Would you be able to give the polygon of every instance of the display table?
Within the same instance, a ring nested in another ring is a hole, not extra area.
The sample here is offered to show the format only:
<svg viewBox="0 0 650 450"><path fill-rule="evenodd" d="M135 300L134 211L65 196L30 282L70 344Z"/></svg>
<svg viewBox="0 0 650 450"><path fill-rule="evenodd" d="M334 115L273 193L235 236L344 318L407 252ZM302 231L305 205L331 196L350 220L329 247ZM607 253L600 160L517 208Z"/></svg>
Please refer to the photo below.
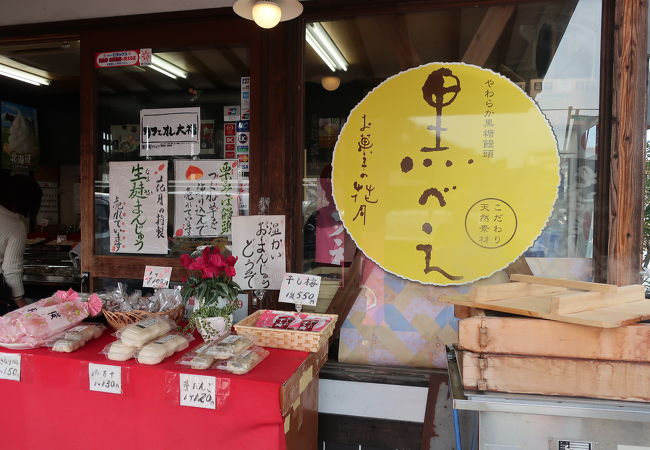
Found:
<svg viewBox="0 0 650 450"><path fill-rule="evenodd" d="M115 338L106 333L74 353L56 353L46 348L16 351L0 348L1 353L21 353L22 364L21 382L0 379L0 394L4 407L0 416L2 447L21 449L138 449L145 448L168 449L315 449L317 444L318 370L326 358L326 351L311 353L268 348L271 354L247 375L235 375L219 370L198 371L174 364L183 351L154 366L139 365L134 359L123 363L108 360L100 353L101 349ZM213 376L229 380L229 395L216 410L179 405L179 377L181 373ZM108 364L122 367L123 394L89 391L88 363ZM188 351L203 341L198 339L192 342Z"/></svg>

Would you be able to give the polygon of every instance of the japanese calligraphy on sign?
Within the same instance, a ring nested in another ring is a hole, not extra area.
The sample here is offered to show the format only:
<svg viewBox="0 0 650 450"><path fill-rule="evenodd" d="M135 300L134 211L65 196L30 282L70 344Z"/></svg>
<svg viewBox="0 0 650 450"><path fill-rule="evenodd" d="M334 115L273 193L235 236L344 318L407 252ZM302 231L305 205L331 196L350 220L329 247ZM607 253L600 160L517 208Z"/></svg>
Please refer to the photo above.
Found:
<svg viewBox="0 0 650 450"><path fill-rule="evenodd" d="M200 107L187 108L145 109L140 111L140 156L198 155L201 149L200 144Z"/></svg>
<svg viewBox="0 0 650 450"><path fill-rule="evenodd" d="M143 287L160 288L168 288L171 276L172 271L172 267L154 266L146 265L143 278Z"/></svg>
<svg viewBox="0 0 650 450"><path fill-rule="evenodd" d="M106 365L102 364L88 363L89 385L89 390L93 391L117 394L122 394L122 374L120 366Z"/></svg>
<svg viewBox="0 0 650 450"><path fill-rule="evenodd" d="M233 255L239 257L235 266L236 272L234 279L243 290L256 289L280 289L286 269L285 232L285 216L243 216L233 217L233 229L232 238Z"/></svg>
<svg viewBox="0 0 650 450"><path fill-rule="evenodd" d="M238 160L175 160L175 190L174 235L180 237L196 237L230 235L232 228L232 217L239 215L238 193L239 189Z"/></svg>
<svg viewBox="0 0 650 450"><path fill-rule="evenodd" d="M286 273L282 281L278 301L287 303L291 303L312 306L316 306L320 289L321 277L315 275L292 273Z"/></svg>
<svg viewBox="0 0 650 450"><path fill-rule="evenodd" d="M179 377L180 389L180 405L194 407L209 409L216 409L217 405L217 379L213 376L206 376L181 373Z"/></svg>
<svg viewBox="0 0 650 450"><path fill-rule="evenodd" d="M559 183L559 159L556 139L545 117L536 104L512 82L493 71L461 63L433 63L408 70L388 79L370 93L353 109L338 139L333 158L333 181L334 199L344 225L361 250L385 270L407 279L435 285L465 284L486 277L507 266L531 246L544 227L553 209Z"/></svg>
<svg viewBox="0 0 650 450"><path fill-rule="evenodd" d="M16 381L20 381L21 377L21 354L19 353L14 354L10 353L0 353L0 379L3 379Z"/></svg>
<svg viewBox="0 0 650 450"><path fill-rule="evenodd" d="M167 176L167 161L133 161L131 162L111 162L109 166L109 181L110 191L109 195L110 209L109 223L110 239L110 251L114 253L134 253L167 254L167 213L168 209Z"/></svg>

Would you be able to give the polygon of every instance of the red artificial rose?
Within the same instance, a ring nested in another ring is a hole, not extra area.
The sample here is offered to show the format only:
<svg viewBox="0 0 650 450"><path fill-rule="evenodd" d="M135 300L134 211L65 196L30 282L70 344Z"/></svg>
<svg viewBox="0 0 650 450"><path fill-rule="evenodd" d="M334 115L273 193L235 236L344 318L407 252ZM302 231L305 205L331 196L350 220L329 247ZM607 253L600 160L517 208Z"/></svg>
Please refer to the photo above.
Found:
<svg viewBox="0 0 650 450"><path fill-rule="evenodd" d="M201 270L202 272L202 278L206 279L215 277L218 273L218 269L216 269L213 267L205 267Z"/></svg>
<svg viewBox="0 0 650 450"><path fill-rule="evenodd" d="M229 255L226 259L226 264L229 266L234 267L235 264L238 258L231 255Z"/></svg>
<svg viewBox="0 0 650 450"><path fill-rule="evenodd" d="M223 257L220 253L215 253L211 255L210 260L211 265L218 268L222 268L226 266L226 262Z"/></svg>
<svg viewBox="0 0 650 450"><path fill-rule="evenodd" d="M230 277L234 277L236 275L236 271L234 267L230 266L228 266L224 269L226 274L226 275Z"/></svg>
<svg viewBox="0 0 650 450"><path fill-rule="evenodd" d="M180 257L180 261L182 266L186 268L190 267L189 266L192 262L193 261L190 255L186 254L182 254Z"/></svg>

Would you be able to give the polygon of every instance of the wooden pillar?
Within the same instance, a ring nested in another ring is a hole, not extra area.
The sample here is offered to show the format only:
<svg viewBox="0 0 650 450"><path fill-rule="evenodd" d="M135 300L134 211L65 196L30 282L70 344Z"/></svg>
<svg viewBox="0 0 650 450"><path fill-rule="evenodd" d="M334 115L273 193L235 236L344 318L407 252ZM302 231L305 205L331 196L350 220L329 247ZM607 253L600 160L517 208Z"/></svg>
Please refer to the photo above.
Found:
<svg viewBox="0 0 650 450"><path fill-rule="evenodd" d="M611 157L609 191L609 225L607 271L607 282L620 285L638 283L640 279L641 259L645 162L647 55L648 6L646 0L618 0L613 3L614 14L612 63L611 132Z"/></svg>

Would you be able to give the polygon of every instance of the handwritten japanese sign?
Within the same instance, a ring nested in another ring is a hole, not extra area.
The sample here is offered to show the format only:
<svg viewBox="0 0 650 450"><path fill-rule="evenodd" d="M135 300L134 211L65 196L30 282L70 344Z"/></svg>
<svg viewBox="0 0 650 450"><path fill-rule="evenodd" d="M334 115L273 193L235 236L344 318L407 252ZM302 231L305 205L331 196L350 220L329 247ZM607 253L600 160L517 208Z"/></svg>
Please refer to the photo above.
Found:
<svg viewBox="0 0 650 450"><path fill-rule="evenodd" d="M172 270L172 267L151 266L147 265L145 268L143 280L143 287L160 288L168 288Z"/></svg>
<svg viewBox="0 0 650 450"><path fill-rule="evenodd" d="M285 216L245 216L233 217L233 255L237 256L238 260L235 266L236 272L234 279L243 289L279 289L286 269L285 246Z"/></svg>
<svg viewBox="0 0 650 450"><path fill-rule="evenodd" d="M140 111L140 156L198 155L200 152L200 107L188 108L146 109Z"/></svg>
<svg viewBox="0 0 650 450"><path fill-rule="evenodd" d="M167 254L167 161L133 161L131 162L111 162L109 166L109 181L110 191L109 195L110 207L109 227L110 233L110 251L114 253L134 253Z"/></svg>
<svg viewBox="0 0 650 450"><path fill-rule="evenodd" d="M559 183L559 156L555 137L545 117L536 104L510 80L487 69L460 63L433 63L405 71L384 81L353 109L338 139L333 158L333 190L336 206L347 230L361 250L385 270L407 279L435 285L465 284L488 276L511 263L529 247L540 234L553 210Z"/></svg>
<svg viewBox="0 0 650 450"><path fill-rule="evenodd" d="M89 390L93 391L117 394L122 394L122 374L120 366L106 365L102 364L88 363L89 385Z"/></svg>
<svg viewBox="0 0 650 450"><path fill-rule="evenodd" d="M16 381L20 381L21 377L21 354L19 353L14 354L10 353L0 353L0 379L3 379Z"/></svg>
<svg viewBox="0 0 650 450"><path fill-rule="evenodd" d="M316 306L320 287L321 277L313 275L292 273L286 273L282 281L278 301L288 303L300 304L310 306Z"/></svg>
<svg viewBox="0 0 650 450"><path fill-rule="evenodd" d="M188 374L181 373L179 377L180 389L180 405L194 407L210 409L216 409L217 401L217 395L216 388L217 382L216 377Z"/></svg>
<svg viewBox="0 0 650 450"><path fill-rule="evenodd" d="M175 190L174 235L181 237L194 237L230 235L232 227L232 217L239 215L239 208L238 195L239 185L238 164L237 160L175 160Z"/></svg>

